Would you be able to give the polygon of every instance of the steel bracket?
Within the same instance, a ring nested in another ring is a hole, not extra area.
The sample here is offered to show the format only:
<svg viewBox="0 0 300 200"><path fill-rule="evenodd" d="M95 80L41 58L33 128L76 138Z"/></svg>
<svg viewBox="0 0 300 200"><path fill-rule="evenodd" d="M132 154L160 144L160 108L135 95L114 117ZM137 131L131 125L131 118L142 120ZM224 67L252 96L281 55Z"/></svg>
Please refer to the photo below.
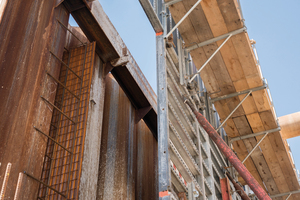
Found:
<svg viewBox="0 0 300 200"><path fill-rule="evenodd" d="M194 5L182 18L172 29L165 37L166 38L168 38L174 31L174 30L178 28L178 27L189 15L200 3L202 0L198 0Z"/></svg>
<svg viewBox="0 0 300 200"><path fill-rule="evenodd" d="M229 139L229 141L231 144L235 141L246 139L253 137L254 137L268 133L276 132L281 130L281 128L279 127L277 128L265 131L260 132L247 135L243 136L234 137Z"/></svg>
<svg viewBox="0 0 300 200"><path fill-rule="evenodd" d="M197 74L201 74L200 73L203 69L210 61L219 51L227 41L231 38L232 34L230 34L226 39L216 50L208 59L194 75L192 75L192 77L189 81L188 83L190 83L196 78Z"/></svg>
<svg viewBox="0 0 300 200"><path fill-rule="evenodd" d="M245 27L242 28L231 32L230 32L226 34L224 34L222 35L208 40L191 46L184 48L188 51L191 51L195 49L199 48L203 46L205 46L218 41L226 38L230 35L233 35L231 36L244 32L246 32L247 28Z"/></svg>
<svg viewBox="0 0 300 200"><path fill-rule="evenodd" d="M210 102L214 103L213 102L222 100L238 96L244 94L249 93L251 91L253 92L265 89L268 87L267 84L263 83L265 84L262 86L250 89L238 92L229 94L227 95L225 95L211 99Z"/></svg>
<svg viewBox="0 0 300 200"><path fill-rule="evenodd" d="M242 100L234 109L222 123L216 130L217 131L223 126L232 115L241 105L247 98L252 92L251 89L249 92Z"/></svg>

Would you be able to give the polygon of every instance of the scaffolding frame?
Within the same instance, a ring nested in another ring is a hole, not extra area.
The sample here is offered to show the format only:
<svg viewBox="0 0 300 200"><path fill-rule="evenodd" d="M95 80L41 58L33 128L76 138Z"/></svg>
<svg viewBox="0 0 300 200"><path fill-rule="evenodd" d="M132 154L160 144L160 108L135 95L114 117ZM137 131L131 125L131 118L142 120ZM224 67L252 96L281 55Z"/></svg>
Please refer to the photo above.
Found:
<svg viewBox="0 0 300 200"><path fill-rule="evenodd" d="M187 96L192 100L192 96L196 97L196 101L200 102L200 97L193 95L198 93L194 91L188 91L186 87L190 77L195 75L194 66L189 53L183 46L181 37L178 28L183 20L198 6L201 0L199 0L176 25L167 7L181 0L176 0L168 2L152 0L139 0L156 34L157 63L158 107L158 161L159 183L159 199L168 200L173 198L174 191L172 187L177 184L182 186L184 192L188 193L189 198L193 199L191 191L195 192L194 189L190 190L188 186L192 186L199 194L201 199L207 199L211 200L216 199L215 194L221 194L220 183L213 174L217 174L218 179L223 178L224 174L221 168L227 165L222 156L206 133L202 127L200 127L196 119L189 121L185 113L192 115L192 111L180 105L181 97L177 97L174 90L176 87L178 91L183 91L182 95ZM175 49L178 55L180 73L174 63L166 45L167 39L174 32L174 42L177 44ZM182 148L187 157L188 162L181 157L177 148ZM208 105L204 112L211 118L213 117L211 109ZM185 177L193 181L187 183L182 178L182 173L191 173ZM201 83L199 74L196 74L194 78L200 87ZM170 116L174 116L181 125L173 124ZM183 123L188 123L192 133L185 129ZM184 171L179 171L173 161L184 168ZM180 144L173 144L175 134L177 139L181 141ZM205 95L205 87L199 89L201 95ZM189 140L182 139L181 134L185 134ZM193 157L189 152L194 152L199 156ZM179 84L176 80L176 76L180 79ZM170 153L169 147L174 153ZM178 130L183 128L183 132ZM189 143L189 147L184 144ZM209 98L206 98L207 104ZM182 119L180 116L186 116Z"/></svg>

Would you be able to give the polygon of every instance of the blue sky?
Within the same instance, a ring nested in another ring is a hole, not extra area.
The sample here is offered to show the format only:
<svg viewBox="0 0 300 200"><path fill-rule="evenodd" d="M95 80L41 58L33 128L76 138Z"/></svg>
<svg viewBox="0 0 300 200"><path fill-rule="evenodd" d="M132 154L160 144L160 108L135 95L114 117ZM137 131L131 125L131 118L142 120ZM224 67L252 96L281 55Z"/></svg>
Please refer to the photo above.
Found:
<svg viewBox="0 0 300 200"><path fill-rule="evenodd" d="M300 28L300 0L294 0L284 1L280 0L266 1L258 0L240 0L247 28L250 38L256 40L256 46L263 74L268 81L278 117L300 111L299 101L300 97L300 76L299 58L300 52L299 48L300 44L299 34ZM106 13L114 25L153 88L156 92L156 68L155 45L155 34L142 8L137 0L99 0ZM296 154L300 151L300 137L289 139L297 169L300 169L300 156Z"/></svg>

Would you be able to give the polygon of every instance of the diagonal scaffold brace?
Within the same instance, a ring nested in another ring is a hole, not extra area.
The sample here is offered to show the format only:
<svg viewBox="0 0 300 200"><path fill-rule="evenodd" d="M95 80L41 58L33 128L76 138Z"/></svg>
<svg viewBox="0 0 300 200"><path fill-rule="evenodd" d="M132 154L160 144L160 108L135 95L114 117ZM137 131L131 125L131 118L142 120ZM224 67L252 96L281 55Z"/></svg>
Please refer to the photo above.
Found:
<svg viewBox="0 0 300 200"><path fill-rule="evenodd" d="M264 189L263 189L251 174L231 149L226 143L219 135L217 132L206 119L206 118L197 111L194 107L189 100L185 99L184 101L191 109L195 115L199 123L205 130L208 134L211 139L213 140L220 150L224 155L230 162L238 172L258 198L258 199L263 200L271 200L271 199Z"/></svg>

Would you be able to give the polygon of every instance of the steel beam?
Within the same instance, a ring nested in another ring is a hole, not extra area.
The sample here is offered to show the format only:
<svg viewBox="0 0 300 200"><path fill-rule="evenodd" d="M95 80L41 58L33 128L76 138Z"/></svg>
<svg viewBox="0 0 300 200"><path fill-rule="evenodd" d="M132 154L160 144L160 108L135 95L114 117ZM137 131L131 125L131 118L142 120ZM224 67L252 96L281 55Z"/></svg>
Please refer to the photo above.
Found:
<svg viewBox="0 0 300 200"><path fill-rule="evenodd" d="M205 194L205 186L204 179L205 179L203 171L205 170L203 170L203 166L202 162L203 164L202 152L200 134L199 128L199 124L196 122L194 122L193 124L195 131L196 129L197 139L198 149L199 153L198 158L199 159L198 162L201 174L199 175L199 179L201 179L197 181L199 182L201 188L203 189L203 193L201 199L202 200L204 200L206 195Z"/></svg>
<svg viewBox="0 0 300 200"><path fill-rule="evenodd" d="M191 46L185 48L185 50L190 51L194 50L195 49L199 48L218 41L226 38L230 35L232 35L232 36L246 31L247 29L248 28L244 27L243 28L230 32L226 34L224 34L222 35L208 40Z"/></svg>
<svg viewBox="0 0 300 200"><path fill-rule="evenodd" d="M198 73L199 74L202 70L210 61L219 51L223 46L231 37L233 35L229 35L226 39L217 49L209 58L201 67L197 72L197 73L193 75L193 76L189 81L188 83L190 83L194 80Z"/></svg>
<svg viewBox="0 0 300 200"><path fill-rule="evenodd" d="M155 32L158 33L163 32L163 27L151 4L152 3L148 0L139 0L139 1L147 16Z"/></svg>
<svg viewBox="0 0 300 200"><path fill-rule="evenodd" d="M234 109L227 117L222 123L216 130L217 131L223 126L232 115L241 105L247 98L252 92L252 90L250 91L249 92L242 100Z"/></svg>
<svg viewBox="0 0 300 200"><path fill-rule="evenodd" d="M244 159L242 162L243 164L245 162L254 151L265 138L269 133L268 131L259 141L248 154Z"/></svg>
<svg viewBox="0 0 300 200"><path fill-rule="evenodd" d="M188 16L200 3L202 0L198 0L194 5L182 18L173 28L165 37L166 38L167 38L172 34L174 30L178 28L178 27Z"/></svg>
<svg viewBox="0 0 300 200"><path fill-rule="evenodd" d="M254 137L265 134L268 132L269 133L280 131L281 129L279 126L278 128L269 130L256 133L250 134L248 135L235 137L230 139L230 143L234 142L235 141L246 139L253 137Z"/></svg>
<svg viewBox="0 0 300 200"><path fill-rule="evenodd" d="M164 36L165 33L161 33L156 35L157 69L157 115L158 137L158 170L159 178L158 176L159 184L159 199L170 199L170 195L167 190L171 187L171 173L170 166L169 149L168 151L169 143L169 136L168 103L167 76L166 51ZM159 18L162 24L164 31L166 26L167 20L165 13L166 13L166 9L163 2L159 1L157 5L158 8Z"/></svg>
<svg viewBox="0 0 300 200"><path fill-rule="evenodd" d="M262 86L258 87L242 91L234 93L228 94L229 95L225 95L218 97L214 98L210 100L212 103L216 101L224 100L225 99L230 98L244 94L249 93L251 91L253 92L265 89L267 88L267 85L265 84Z"/></svg>

